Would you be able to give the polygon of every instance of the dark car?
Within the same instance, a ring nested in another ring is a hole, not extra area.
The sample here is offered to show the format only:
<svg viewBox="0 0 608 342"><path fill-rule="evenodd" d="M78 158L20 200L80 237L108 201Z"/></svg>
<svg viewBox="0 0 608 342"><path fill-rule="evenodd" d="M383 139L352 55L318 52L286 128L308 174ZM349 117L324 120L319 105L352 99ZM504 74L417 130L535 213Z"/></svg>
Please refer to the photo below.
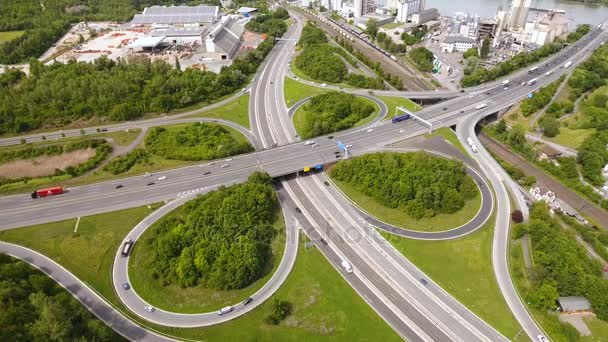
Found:
<svg viewBox="0 0 608 342"><path fill-rule="evenodd" d="M334 137L335 136L332 135L328 136L328 139L333 139Z"/></svg>
<svg viewBox="0 0 608 342"><path fill-rule="evenodd" d="M328 181L324 181L324 183L327 187L328 186L330 185Z"/></svg>
<svg viewBox="0 0 608 342"><path fill-rule="evenodd" d="M333 153L337 155L341 153L340 151L336 151Z"/></svg>
<svg viewBox="0 0 608 342"><path fill-rule="evenodd" d="M122 286L124 290L128 290L130 289L130 285L128 283L124 283L123 285L122 283Z"/></svg>
<svg viewBox="0 0 608 342"><path fill-rule="evenodd" d="M208 175L212 173L211 171L208 171L204 172L204 175Z"/></svg>
<svg viewBox="0 0 608 342"><path fill-rule="evenodd" d="M323 245L327 245L327 241L325 239L321 238L320 237L320 241Z"/></svg>
<svg viewBox="0 0 608 342"><path fill-rule="evenodd" d="M123 185L121 184L119 184L115 186L115 189L118 189L123 188Z"/></svg>
<svg viewBox="0 0 608 342"><path fill-rule="evenodd" d="M100 129L100 132L106 132L109 130L107 128L104 128Z"/></svg>
<svg viewBox="0 0 608 342"><path fill-rule="evenodd" d="M336 155L336 159L342 158L341 157L341 155Z"/></svg>
<svg viewBox="0 0 608 342"><path fill-rule="evenodd" d="M295 211L298 213L301 213L302 212L300 208L299 207L295 207Z"/></svg>
<svg viewBox="0 0 608 342"><path fill-rule="evenodd" d="M461 88L460 93L464 93L465 91L466 90L462 89Z"/></svg>
<svg viewBox="0 0 608 342"><path fill-rule="evenodd" d="M448 109L447 107L443 107L443 109L444 111Z"/></svg>
<svg viewBox="0 0 608 342"><path fill-rule="evenodd" d="M252 302L250 301L254 300L250 297L246 298L244 301L243 299L242 305L244 305L244 306L250 303Z"/></svg>
<svg viewBox="0 0 608 342"><path fill-rule="evenodd" d="M151 183L147 183L146 186L150 186L156 184L153 182L149 182Z"/></svg>
<svg viewBox="0 0 608 342"><path fill-rule="evenodd" d="M466 112L463 110L460 111L461 115L462 114Z"/></svg>
<svg viewBox="0 0 608 342"><path fill-rule="evenodd" d="M424 278L420 278L419 280L421 284L426 286L428 284L426 280Z"/></svg>

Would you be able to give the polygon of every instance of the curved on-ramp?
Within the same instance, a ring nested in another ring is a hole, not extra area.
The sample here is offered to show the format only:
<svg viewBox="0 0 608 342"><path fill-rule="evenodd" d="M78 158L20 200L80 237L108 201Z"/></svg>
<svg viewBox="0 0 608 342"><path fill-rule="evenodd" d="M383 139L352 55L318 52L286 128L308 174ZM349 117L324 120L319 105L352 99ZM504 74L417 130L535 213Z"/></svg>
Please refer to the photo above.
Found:
<svg viewBox="0 0 608 342"><path fill-rule="evenodd" d="M494 197L485 179L476 168L463 161L468 175L472 177L476 183L481 195L481 204L477 212L473 218L466 223L458 227L447 230L434 232L427 232L411 230L403 227L399 227L382 221L362 208L341 191L339 187L335 186L338 191L351 203L354 208L365 220L369 224L389 233L403 237L421 240L446 240L459 238L476 231L482 227L491 216L494 209ZM374 151L370 149L369 153L380 152L401 152L405 153L410 152L422 151L445 158L452 159L457 159L444 153L431 150L398 148L380 148Z"/></svg>
<svg viewBox="0 0 608 342"><path fill-rule="evenodd" d="M233 311L220 316L216 311L204 313L188 314L167 311L159 308L152 312L145 311L145 307L150 304L138 295L135 288L125 289L121 286L125 283L131 284L129 278L128 266L130 257L121 256L122 244L118 249L115 256L112 273L113 285L118 296L125 306L137 315L153 323L165 326L187 328L208 326L228 321L248 313L269 298L277 291L287 278L296 260L298 241L298 222L288 222L290 211L280 193L277 193L285 222L286 232L286 237L284 253L279 265L269 280L260 289L250 296L252 300L250 304L232 303ZM134 249L137 245L137 242L146 229L170 212L194 197L188 196L169 202L144 219L126 236L134 242ZM204 191L213 190L209 188Z"/></svg>

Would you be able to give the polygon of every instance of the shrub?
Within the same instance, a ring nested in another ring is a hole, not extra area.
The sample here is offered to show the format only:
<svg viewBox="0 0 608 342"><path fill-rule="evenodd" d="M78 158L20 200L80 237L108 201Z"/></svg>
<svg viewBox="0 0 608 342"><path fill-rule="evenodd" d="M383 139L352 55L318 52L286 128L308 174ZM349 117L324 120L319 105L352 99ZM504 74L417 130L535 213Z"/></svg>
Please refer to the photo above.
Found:
<svg viewBox="0 0 608 342"><path fill-rule="evenodd" d="M266 324L277 325L287 317L291 314L293 307L291 303L286 301L277 299L275 298L272 305L272 310L270 314L265 317L264 321Z"/></svg>
<svg viewBox="0 0 608 342"><path fill-rule="evenodd" d="M517 209L511 213L511 218L513 222L518 223L522 223L524 218L522 213L521 210Z"/></svg>

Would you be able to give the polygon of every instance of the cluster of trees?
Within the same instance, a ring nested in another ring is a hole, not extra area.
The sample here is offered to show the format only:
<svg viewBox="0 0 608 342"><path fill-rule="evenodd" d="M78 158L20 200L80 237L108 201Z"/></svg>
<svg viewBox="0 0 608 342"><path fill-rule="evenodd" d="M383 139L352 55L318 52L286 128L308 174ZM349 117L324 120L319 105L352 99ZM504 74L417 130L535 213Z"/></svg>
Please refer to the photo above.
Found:
<svg viewBox="0 0 608 342"><path fill-rule="evenodd" d="M530 304L540 310L555 309L557 296L585 296L590 302L594 312L599 319L608 320L608 279L603 278L602 265L598 262L589 258L584 248L577 243L573 236L563 229L559 225L549 214L545 203L541 201L534 204L530 212L530 222L525 228L530 237L533 250L534 262L532 279L533 285L527 295Z"/></svg>
<svg viewBox="0 0 608 342"><path fill-rule="evenodd" d="M470 87L479 85L483 83L492 81L503 76L505 76L515 71L535 63L544 58L555 53L563 48L565 44L561 41L557 40L555 42L546 44L534 51L520 53L506 61L499 63L491 69L479 68L469 75L465 76L461 81L461 87ZM589 25L580 25L575 32L569 34L567 40L576 40L578 33L589 30Z"/></svg>
<svg viewBox="0 0 608 342"><path fill-rule="evenodd" d="M383 49L392 53L405 53L407 49L406 45L402 44L398 44L394 42L392 38L384 32L378 32L375 37L376 43Z"/></svg>
<svg viewBox="0 0 608 342"><path fill-rule="evenodd" d="M408 34L407 32L403 32L401 35L401 39L403 40L405 45L410 46L418 43L422 41L428 30L428 27L425 25L421 25L416 27Z"/></svg>
<svg viewBox="0 0 608 342"><path fill-rule="evenodd" d="M579 224L577 220L569 216L561 214L560 218L577 231L583 239L586 242L591 245L595 252L603 258L604 260L608 260L608 232L604 229L598 227Z"/></svg>
<svg viewBox="0 0 608 342"><path fill-rule="evenodd" d="M5 341L122 341L125 340L115 333L103 323L96 318L64 289L56 284L52 279L27 264L0 253L0 309L0 319L2 329L0 329L0 340Z"/></svg>
<svg viewBox="0 0 608 342"><path fill-rule="evenodd" d="M227 129L219 125L202 123L195 123L184 127L174 128L155 127L148 134L145 139L146 149L151 153L170 159L195 161L216 159L252 151L253 147L247 142L238 141Z"/></svg>
<svg viewBox="0 0 608 342"><path fill-rule="evenodd" d="M246 25L246 29L254 32L265 33L271 36L276 37L281 36L285 33L287 29L287 25L285 19L289 19L289 14L287 10L279 7L277 10L268 14L259 15L249 21Z"/></svg>
<svg viewBox="0 0 608 342"><path fill-rule="evenodd" d="M272 325L277 325L286 318L290 315L293 309L293 305L287 301L281 300L274 298L272 305L272 310L264 319L265 323Z"/></svg>
<svg viewBox="0 0 608 342"><path fill-rule="evenodd" d="M143 240L143 247L153 250L152 276L164 285L176 283L183 287L202 286L208 288L226 290L243 288L259 278L267 265L272 259L271 243L276 233L272 225L274 214L278 204L270 176L264 173L253 173L246 183L220 189L196 198L185 205L183 218L169 216L151 229L152 237Z"/></svg>
<svg viewBox="0 0 608 342"><path fill-rule="evenodd" d="M604 45L595 50L591 56L583 63L577 67L569 79L568 84L570 88L570 100L574 101L580 97L584 93L592 91L605 85L608 78L608 46Z"/></svg>
<svg viewBox="0 0 608 342"><path fill-rule="evenodd" d="M12 151L0 152L0 164L9 162L13 160L22 159L30 159L42 156L51 156L83 149L95 148L95 155L84 162L76 166L69 166L64 169L55 169L54 176L67 174L73 177L76 177L95 168L104 160L105 160L112 151L111 145L102 139L89 139L63 145L53 145L41 147L29 147ZM30 179L26 177L14 178L10 179L0 178L0 185L26 181Z"/></svg>
<svg viewBox="0 0 608 342"><path fill-rule="evenodd" d="M561 78L553 82L548 85L541 88L536 92L534 92L532 98L527 98L520 104L520 109L524 117L527 117L548 105L551 101L556 92L560 85L563 81L565 76L562 76Z"/></svg>
<svg viewBox="0 0 608 342"><path fill-rule="evenodd" d="M428 28L426 25L421 25L416 27L409 33L403 32L401 35L401 39L405 42L402 44L398 44L393 41L391 37L384 32L379 32L379 27L376 19L370 19L366 25L366 29L365 31L371 39L375 41L381 48L392 53L406 53L407 47L421 42L427 32Z"/></svg>
<svg viewBox="0 0 608 342"><path fill-rule="evenodd" d="M210 102L240 89L246 80L248 75L253 74L272 48L274 43L273 39L267 39L259 45L255 51L234 60L231 66L223 67L219 73L198 70L190 68L184 71L178 70L162 60L151 61L145 56L134 57L115 61L102 57L91 63L71 62L66 64L58 63L46 66L35 60L30 61L30 76L13 85L3 87L0 82L0 134L25 132L45 126L59 126L83 119L98 117L118 121L135 119L148 112L166 112L173 109L186 107L199 103Z"/></svg>
<svg viewBox="0 0 608 342"><path fill-rule="evenodd" d="M513 165L509 164L496 155L492 155L493 157L508 174L514 180L524 187L528 188L532 186L536 183L536 176L526 176L524 172L520 169ZM504 125L504 120L503 123Z"/></svg>
<svg viewBox="0 0 608 342"><path fill-rule="evenodd" d="M584 140L578 149L577 158L578 161L581 165L581 172L584 178L592 184L596 186L602 186L605 182L604 178L602 174L602 169L607 162L608 164L608 151L606 148L606 144L608 144L608 130L599 130Z"/></svg>
<svg viewBox="0 0 608 342"><path fill-rule="evenodd" d="M434 56L432 52L424 47L418 47L413 49L409 52L409 56L411 60L415 63L419 70L426 72L431 72L433 68L433 62Z"/></svg>
<svg viewBox="0 0 608 342"><path fill-rule="evenodd" d="M353 47L349 41L345 39L337 39L338 44L340 45L350 53L354 55L357 59L361 61L373 70L375 71L379 78L387 82L394 87L399 90L403 90L404 88L402 80L398 76L385 72L382 67L381 63L373 61L365 54L353 48Z"/></svg>
<svg viewBox="0 0 608 342"><path fill-rule="evenodd" d="M328 38L322 30L309 21L304 28L298 44L303 50L295 59L294 63L296 67L308 76L317 80L335 83L345 81L351 85L363 88L374 89L384 89L384 85L381 79L354 74L349 74L346 66L340 56L356 67L358 63L346 51L339 47L333 46L328 43Z"/></svg>
<svg viewBox="0 0 608 342"><path fill-rule="evenodd" d="M472 178L467 175L465 166L459 161L435 157L423 152L416 153L381 153L371 154L339 162L330 172L331 176L337 180L347 182L360 192L374 199L383 205L390 208L399 208L412 217L418 219L444 213L449 214L455 213L463 207L466 201L477 196L476 186Z"/></svg>
<svg viewBox="0 0 608 342"><path fill-rule="evenodd" d="M330 92L313 97L303 108L305 117L301 133L302 138L309 138L341 130L353 127L359 121L374 113L375 109L374 105L367 100L342 92Z"/></svg>
<svg viewBox="0 0 608 342"><path fill-rule="evenodd" d="M56 41L65 34L73 23L81 21L127 21L137 12L147 6L154 5L164 5L179 4L185 2L180 0L90 0L77 1L69 0L57 0L41 3L37 0L23 0L19 1L3 1L0 5L0 10L3 14L0 18L0 31L26 30L23 35L13 40L0 45L0 64L12 64L26 61L31 57L38 57L44 52Z"/></svg>
<svg viewBox="0 0 608 342"><path fill-rule="evenodd" d="M150 154L144 149L136 149L123 156L118 157L112 160L111 162L104 166L103 170L110 172L114 175L117 175L128 171L136 164L143 164L149 161Z"/></svg>

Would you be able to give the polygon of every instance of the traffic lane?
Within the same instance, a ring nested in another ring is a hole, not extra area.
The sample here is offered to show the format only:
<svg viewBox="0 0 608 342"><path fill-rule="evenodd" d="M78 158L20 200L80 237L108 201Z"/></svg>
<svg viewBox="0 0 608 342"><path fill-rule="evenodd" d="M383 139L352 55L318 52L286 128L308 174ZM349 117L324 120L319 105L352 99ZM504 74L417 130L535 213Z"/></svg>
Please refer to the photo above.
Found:
<svg viewBox="0 0 608 342"><path fill-rule="evenodd" d="M323 229L319 235L327 241L332 243L349 262L353 267L355 272L344 276L346 279L355 278L350 276L359 274L365 275L368 281L393 303L397 306L402 313L406 314L411 321L417 322L421 329L436 341L448 341L449 339L433 324L425 317L418 312L411 304L404 300L398 292L397 292L378 275L376 270L368 266L366 262L349 246L339 234L335 233L331 225L308 198L299 185L295 180L291 179L286 182L293 190L305 211L311 215L316 223L314 229ZM423 339L409 326L404 323L402 319L397 318L399 325L393 326L409 341L422 341ZM341 257L336 255L337 261L341 263ZM340 272L344 275L344 270L339 266ZM305 217L301 213L299 217ZM391 310L386 308L391 312L395 313Z"/></svg>
<svg viewBox="0 0 608 342"><path fill-rule="evenodd" d="M49 258L39 253L27 248L0 241L0 250L5 253L21 260L37 268L50 277L63 287L90 311L108 326L126 338L133 341L176 341L167 337L161 336L148 331L121 314L103 300L94 292L71 273L61 266Z"/></svg>
<svg viewBox="0 0 608 342"><path fill-rule="evenodd" d="M395 261L396 259L387 257L386 252L376 240L385 240L379 235L375 235L376 239L371 234L374 230L367 230L343 207L339 203L317 177L313 176L299 179L305 184L304 190L308 193L308 197L314 197L314 201L321 204L322 209L335 220L338 234L341 234L366 255L370 266L379 270L388 280L398 292L424 316L452 340L471 341L488 340L472 323L463 320L457 312L447 306L443 299L434 295L427 287L428 283L422 284L421 272L414 267L404 267ZM320 188L323 193L317 194L314 190L315 182ZM399 258L404 259L403 255L399 254Z"/></svg>

